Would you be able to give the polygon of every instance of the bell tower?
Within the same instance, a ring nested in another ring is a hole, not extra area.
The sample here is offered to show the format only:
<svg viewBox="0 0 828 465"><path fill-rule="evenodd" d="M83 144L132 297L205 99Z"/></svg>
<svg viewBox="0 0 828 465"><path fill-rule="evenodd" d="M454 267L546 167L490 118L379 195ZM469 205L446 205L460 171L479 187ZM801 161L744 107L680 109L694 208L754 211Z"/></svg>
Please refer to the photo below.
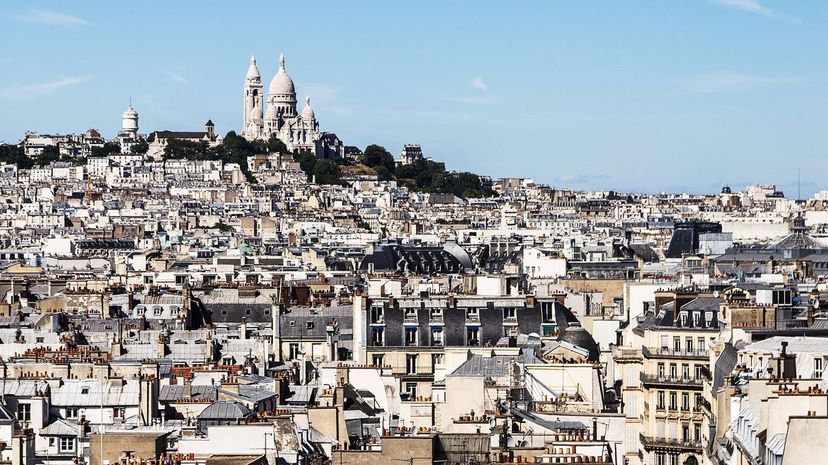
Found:
<svg viewBox="0 0 828 465"><path fill-rule="evenodd" d="M246 76L243 94L244 102L242 135L250 140L263 137L261 133L263 126L263 99L261 78L256 63L255 55L251 57L249 68Z"/></svg>

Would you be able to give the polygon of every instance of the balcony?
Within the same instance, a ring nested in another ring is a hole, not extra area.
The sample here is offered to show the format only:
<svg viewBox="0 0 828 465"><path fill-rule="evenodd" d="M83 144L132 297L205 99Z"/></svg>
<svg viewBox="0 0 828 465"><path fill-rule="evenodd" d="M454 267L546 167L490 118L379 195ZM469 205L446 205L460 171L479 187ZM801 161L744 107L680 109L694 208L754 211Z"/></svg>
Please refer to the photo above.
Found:
<svg viewBox="0 0 828 465"><path fill-rule="evenodd" d="M666 347L642 347L642 354L648 358L660 358L694 360L708 360L708 353L704 350L694 350L690 351L686 350L677 350Z"/></svg>
<svg viewBox="0 0 828 465"><path fill-rule="evenodd" d="M672 439L659 437L645 436L644 434L640 434L640 441L645 450L664 450L682 452L690 452L701 453L703 448L702 443L699 441Z"/></svg>
<svg viewBox="0 0 828 465"><path fill-rule="evenodd" d="M638 349L629 347L613 346L612 349L613 354L613 358L617 361L638 361L642 360L642 353Z"/></svg>
<svg viewBox="0 0 828 465"><path fill-rule="evenodd" d="M672 387L684 389L696 389L701 390L703 382L701 378L690 378L674 377L653 375L641 373L640 380L644 385L659 386Z"/></svg>

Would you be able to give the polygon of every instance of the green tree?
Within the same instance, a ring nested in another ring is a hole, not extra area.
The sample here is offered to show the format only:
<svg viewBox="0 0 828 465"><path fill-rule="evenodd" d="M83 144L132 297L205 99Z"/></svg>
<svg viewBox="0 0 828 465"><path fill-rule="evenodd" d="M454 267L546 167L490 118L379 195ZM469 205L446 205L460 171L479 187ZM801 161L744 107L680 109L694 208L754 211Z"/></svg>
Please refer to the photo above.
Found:
<svg viewBox="0 0 828 465"><path fill-rule="evenodd" d="M392 174L395 172L396 164L393 157L384 147L374 144L367 146L363 153L359 159L360 163L373 168L379 166L383 166Z"/></svg>
<svg viewBox="0 0 828 465"><path fill-rule="evenodd" d="M325 159L321 159L316 162L313 171L317 184L342 184L340 167L336 163L331 160Z"/></svg>
<svg viewBox="0 0 828 465"><path fill-rule="evenodd" d="M120 153L121 147L119 143L115 142L106 142L103 146L99 147L92 147L91 153L93 157L105 157L111 154L116 153Z"/></svg>
<svg viewBox="0 0 828 465"><path fill-rule="evenodd" d="M0 147L0 162L17 165L19 169L29 169L34 165L33 160L26 156L22 146L7 144L2 144Z"/></svg>
<svg viewBox="0 0 828 465"><path fill-rule="evenodd" d="M48 165L49 163L60 160L59 148L56 146L46 146L40 154L38 154L34 161L34 164L42 166Z"/></svg>
<svg viewBox="0 0 828 465"><path fill-rule="evenodd" d="M130 147L130 153L135 154L146 154L149 148L149 146L147 142L143 140L140 140L140 141L134 144Z"/></svg>

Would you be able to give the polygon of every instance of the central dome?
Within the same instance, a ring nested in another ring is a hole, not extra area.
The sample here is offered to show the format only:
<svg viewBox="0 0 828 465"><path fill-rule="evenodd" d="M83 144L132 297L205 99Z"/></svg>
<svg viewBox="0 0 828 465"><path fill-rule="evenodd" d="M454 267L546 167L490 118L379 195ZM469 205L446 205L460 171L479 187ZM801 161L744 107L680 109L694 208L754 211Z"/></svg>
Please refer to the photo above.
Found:
<svg viewBox="0 0 828 465"><path fill-rule="evenodd" d="M293 82L289 75L286 72L284 55L280 56L280 69L270 82L269 89L269 94L273 95L276 94L295 94L295 87Z"/></svg>

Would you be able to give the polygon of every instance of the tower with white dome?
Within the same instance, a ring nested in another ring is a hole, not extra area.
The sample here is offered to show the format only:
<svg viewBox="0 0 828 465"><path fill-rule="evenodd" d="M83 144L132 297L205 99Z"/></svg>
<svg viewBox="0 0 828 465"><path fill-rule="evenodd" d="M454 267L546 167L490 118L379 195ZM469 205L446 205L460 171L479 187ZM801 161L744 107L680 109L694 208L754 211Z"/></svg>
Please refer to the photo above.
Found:
<svg viewBox="0 0 828 465"><path fill-rule="evenodd" d="M261 78L256 63L255 54L251 58L245 81L244 90L244 119L242 132L243 136L252 139L260 138L263 125L263 99Z"/></svg>
<svg viewBox="0 0 828 465"><path fill-rule="evenodd" d="M267 109L263 112L263 100L261 79L254 56L251 60L244 86L244 117L242 135L249 139L261 139L265 140L274 135L280 139L290 151L309 151L319 156L323 156L319 152L330 152L329 145L324 139L308 96L301 114L297 111L297 96L294 83L286 70L284 54L279 57L279 69L269 83L266 99Z"/></svg>
<svg viewBox="0 0 828 465"><path fill-rule="evenodd" d="M138 114L136 110L131 105L123 112L122 117L122 128L121 132L125 135L131 136L133 139L137 138L138 130L139 129L138 122Z"/></svg>

